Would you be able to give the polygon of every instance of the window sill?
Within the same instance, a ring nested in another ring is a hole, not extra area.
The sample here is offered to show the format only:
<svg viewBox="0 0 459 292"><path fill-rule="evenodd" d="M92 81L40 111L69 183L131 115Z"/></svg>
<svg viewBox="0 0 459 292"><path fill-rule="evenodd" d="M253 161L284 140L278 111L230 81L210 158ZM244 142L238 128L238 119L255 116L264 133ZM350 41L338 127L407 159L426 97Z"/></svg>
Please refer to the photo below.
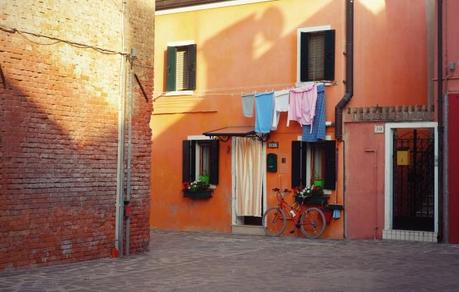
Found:
<svg viewBox="0 0 459 292"><path fill-rule="evenodd" d="M192 90L185 90L181 91L170 91L165 93L165 96L190 96L194 94L194 91Z"/></svg>
<svg viewBox="0 0 459 292"><path fill-rule="evenodd" d="M296 87L301 87L301 86L311 82L322 83L323 83L325 87L334 86L338 85L336 80L333 81L308 81L300 82L296 82Z"/></svg>

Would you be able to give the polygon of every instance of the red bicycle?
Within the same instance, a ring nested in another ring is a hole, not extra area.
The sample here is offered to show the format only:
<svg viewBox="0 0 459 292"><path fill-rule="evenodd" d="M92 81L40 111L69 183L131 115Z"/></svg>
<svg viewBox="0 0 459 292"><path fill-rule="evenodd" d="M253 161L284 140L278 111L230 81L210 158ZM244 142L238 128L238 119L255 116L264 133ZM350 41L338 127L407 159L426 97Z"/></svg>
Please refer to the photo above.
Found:
<svg viewBox="0 0 459 292"><path fill-rule="evenodd" d="M278 236L284 233L287 226L287 220L294 222L294 226L298 229L300 229L302 234L307 238L314 239L320 237L323 233L327 225L324 213L321 209L321 207L309 207L302 202L295 202L292 206L285 201L284 197L286 193L290 193L291 191L287 189L281 190L277 188L272 189L276 194L278 206L267 209L263 216L263 225L265 228L266 235L273 236Z"/></svg>

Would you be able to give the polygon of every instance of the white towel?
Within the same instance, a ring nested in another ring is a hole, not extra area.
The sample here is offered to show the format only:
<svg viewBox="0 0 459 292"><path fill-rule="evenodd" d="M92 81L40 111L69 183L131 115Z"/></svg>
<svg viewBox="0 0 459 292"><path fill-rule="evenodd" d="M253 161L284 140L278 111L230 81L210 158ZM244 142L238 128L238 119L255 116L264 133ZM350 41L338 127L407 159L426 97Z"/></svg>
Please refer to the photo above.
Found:
<svg viewBox="0 0 459 292"><path fill-rule="evenodd" d="M278 91L274 91L274 104L273 121L271 129L275 130L277 129L280 118L280 112L286 112L288 111L289 103L289 90L282 90Z"/></svg>

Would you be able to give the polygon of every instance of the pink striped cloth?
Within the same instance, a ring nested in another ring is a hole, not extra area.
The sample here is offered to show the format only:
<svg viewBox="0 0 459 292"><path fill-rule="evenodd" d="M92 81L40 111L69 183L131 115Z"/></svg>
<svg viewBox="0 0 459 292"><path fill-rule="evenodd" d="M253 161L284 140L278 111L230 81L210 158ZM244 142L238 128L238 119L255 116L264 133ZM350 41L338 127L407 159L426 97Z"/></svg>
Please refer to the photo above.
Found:
<svg viewBox="0 0 459 292"><path fill-rule="evenodd" d="M287 122L287 126L289 126L290 121L297 121L301 125L312 125L313 123L317 98L317 90L315 82L310 82L304 86L290 90L288 115Z"/></svg>

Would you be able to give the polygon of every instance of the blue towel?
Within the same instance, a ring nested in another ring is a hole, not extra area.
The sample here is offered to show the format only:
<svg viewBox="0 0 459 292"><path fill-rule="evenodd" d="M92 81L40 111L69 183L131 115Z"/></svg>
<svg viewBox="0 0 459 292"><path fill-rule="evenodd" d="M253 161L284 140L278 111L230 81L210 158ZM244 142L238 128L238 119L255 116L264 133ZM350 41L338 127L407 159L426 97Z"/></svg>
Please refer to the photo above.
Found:
<svg viewBox="0 0 459 292"><path fill-rule="evenodd" d="M271 129L274 111L274 96L273 91L269 93L260 93L255 95L255 111L256 115L255 122L255 132L260 133L269 133Z"/></svg>
<svg viewBox="0 0 459 292"><path fill-rule="evenodd" d="M326 135L326 128L325 121L326 117L325 108L325 92L323 83L317 86L317 97L315 113L311 132L311 125L303 125L303 130L302 141L309 142L316 142L319 140L324 140Z"/></svg>

